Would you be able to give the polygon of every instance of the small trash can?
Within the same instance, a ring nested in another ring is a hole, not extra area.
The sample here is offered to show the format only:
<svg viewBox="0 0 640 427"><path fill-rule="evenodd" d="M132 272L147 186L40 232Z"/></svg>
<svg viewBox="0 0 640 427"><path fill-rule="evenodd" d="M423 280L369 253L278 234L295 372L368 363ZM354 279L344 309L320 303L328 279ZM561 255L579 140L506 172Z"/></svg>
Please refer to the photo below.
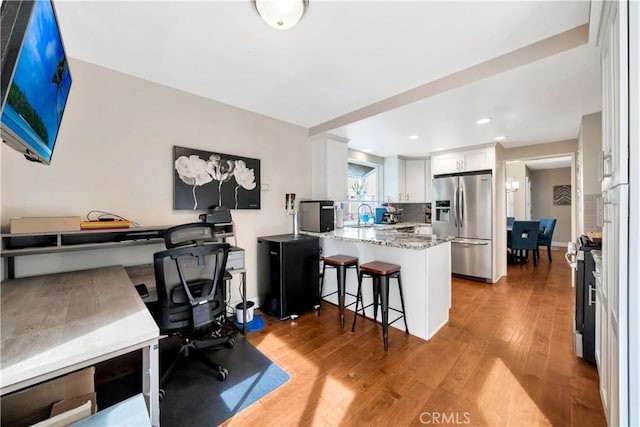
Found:
<svg viewBox="0 0 640 427"><path fill-rule="evenodd" d="M255 303L252 301L247 301L246 305L247 309L246 319L247 323L252 322L254 315L254 307ZM242 324L243 322L243 303L238 303L235 308L236 308L236 322Z"/></svg>

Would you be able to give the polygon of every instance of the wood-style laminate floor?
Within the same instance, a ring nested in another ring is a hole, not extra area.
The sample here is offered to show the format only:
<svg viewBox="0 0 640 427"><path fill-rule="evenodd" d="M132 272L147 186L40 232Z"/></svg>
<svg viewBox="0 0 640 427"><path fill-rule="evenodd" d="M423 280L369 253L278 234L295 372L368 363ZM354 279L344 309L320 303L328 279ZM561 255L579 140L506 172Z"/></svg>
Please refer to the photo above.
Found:
<svg viewBox="0 0 640 427"><path fill-rule="evenodd" d="M532 263L510 266L507 277L492 285L453 278L453 301L449 323L427 342L390 327L389 350L384 353L380 326L370 321L359 321L355 335L340 329L337 307L323 302L321 316L309 312L294 321L278 321L267 317L267 326L261 331L249 334L249 340L292 376L290 381L226 422L225 426L264 425L361 425L400 426L406 425L569 426L593 426L606 425L599 396L596 369L575 356L572 343L573 291L571 284L571 272L559 251L553 251L554 263L549 263L544 252L542 259L535 269ZM349 327L353 313L347 313Z"/></svg>

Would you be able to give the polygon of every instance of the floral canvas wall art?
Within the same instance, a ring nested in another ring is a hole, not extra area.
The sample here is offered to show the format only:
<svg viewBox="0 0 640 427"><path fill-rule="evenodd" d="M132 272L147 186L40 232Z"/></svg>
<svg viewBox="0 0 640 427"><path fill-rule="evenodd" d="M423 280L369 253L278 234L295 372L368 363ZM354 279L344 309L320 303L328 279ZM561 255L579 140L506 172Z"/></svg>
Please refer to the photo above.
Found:
<svg viewBox="0 0 640 427"><path fill-rule="evenodd" d="M221 206L231 209L260 209L260 160L245 157L174 146L174 160L173 164L174 182L174 209L206 210Z"/></svg>

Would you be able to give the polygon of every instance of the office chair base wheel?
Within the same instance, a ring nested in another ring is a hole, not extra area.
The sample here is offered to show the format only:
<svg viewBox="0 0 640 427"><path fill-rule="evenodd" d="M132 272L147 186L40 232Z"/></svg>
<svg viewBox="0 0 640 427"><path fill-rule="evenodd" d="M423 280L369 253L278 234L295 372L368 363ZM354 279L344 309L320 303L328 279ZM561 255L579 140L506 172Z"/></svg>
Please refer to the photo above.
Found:
<svg viewBox="0 0 640 427"><path fill-rule="evenodd" d="M234 347L235 343L235 342L234 338L230 338L225 344L225 347L229 349L232 349Z"/></svg>
<svg viewBox="0 0 640 427"><path fill-rule="evenodd" d="M159 389L159 400L162 401L165 395L165 391L163 389Z"/></svg>
<svg viewBox="0 0 640 427"><path fill-rule="evenodd" d="M228 371L226 368L222 367L220 367L217 375L217 379L220 381L225 381L228 375Z"/></svg>

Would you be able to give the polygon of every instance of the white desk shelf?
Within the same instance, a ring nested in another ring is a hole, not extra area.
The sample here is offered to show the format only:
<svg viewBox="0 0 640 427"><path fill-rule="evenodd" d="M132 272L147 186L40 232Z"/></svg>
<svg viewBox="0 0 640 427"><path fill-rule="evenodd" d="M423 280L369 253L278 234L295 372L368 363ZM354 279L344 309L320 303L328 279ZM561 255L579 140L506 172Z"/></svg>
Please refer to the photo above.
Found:
<svg viewBox="0 0 640 427"><path fill-rule="evenodd" d="M120 248L161 243L164 243L164 231L171 226L150 226L148 227L141 227L117 229L70 231L34 233L6 233L1 235L2 245L0 256L8 259L8 278L14 278L15 274L13 257L20 256L99 249ZM225 238L234 236L234 223L229 223L216 224L216 237Z"/></svg>

